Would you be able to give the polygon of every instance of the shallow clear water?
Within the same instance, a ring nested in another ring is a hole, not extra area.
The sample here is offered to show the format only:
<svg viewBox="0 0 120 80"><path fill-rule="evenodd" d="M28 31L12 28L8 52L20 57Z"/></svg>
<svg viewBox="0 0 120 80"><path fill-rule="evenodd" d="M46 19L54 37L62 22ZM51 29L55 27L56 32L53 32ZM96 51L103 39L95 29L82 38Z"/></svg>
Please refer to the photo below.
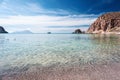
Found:
<svg viewBox="0 0 120 80"><path fill-rule="evenodd" d="M57 63L66 64L73 64L77 63L82 64L91 63L102 63L116 61L114 62L119 62L120 60L120 35L99 35L81 34L80 35L74 34L0 34L0 69L11 67L21 66L29 64L38 64L45 65Z"/></svg>

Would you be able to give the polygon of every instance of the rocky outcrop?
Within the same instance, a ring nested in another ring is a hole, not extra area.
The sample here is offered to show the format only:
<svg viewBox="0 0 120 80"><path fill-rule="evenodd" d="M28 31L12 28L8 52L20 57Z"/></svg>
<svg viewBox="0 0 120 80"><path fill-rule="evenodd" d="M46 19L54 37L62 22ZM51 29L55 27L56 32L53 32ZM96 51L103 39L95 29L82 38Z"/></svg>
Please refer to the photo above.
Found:
<svg viewBox="0 0 120 80"><path fill-rule="evenodd" d="M101 33L114 32L112 33L116 32L120 32L120 12L112 12L104 14L99 17L98 18L90 27L87 31L89 33Z"/></svg>
<svg viewBox="0 0 120 80"><path fill-rule="evenodd" d="M47 34L51 34L51 32L47 32Z"/></svg>
<svg viewBox="0 0 120 80"><path fill-rule="evenodd" d="M75 34L81 34L83 32L79 29L77 29L72 33Z"/></svg>
<svg viewBox="0 0 120 80"><path fill-rule="evenodd" d="M0 28L0 33L9 33L6 31L5 30L1 25Z"/></svg>

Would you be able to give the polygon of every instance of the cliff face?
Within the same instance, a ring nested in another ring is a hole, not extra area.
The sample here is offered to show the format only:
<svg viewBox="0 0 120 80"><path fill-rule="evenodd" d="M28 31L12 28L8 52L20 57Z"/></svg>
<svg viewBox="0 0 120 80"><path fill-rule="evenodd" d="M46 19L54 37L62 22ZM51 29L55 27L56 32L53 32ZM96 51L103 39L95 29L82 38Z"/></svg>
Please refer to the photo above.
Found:
<svg viewBox="0 0 120 80"><path fill-rule="evenodd" d="M6 31L5 30L1 25L0 28L0 33L9 33Z"/></svg>
<svg viewBox="0 0 120 80"><path fill-rule="evenodd" d="M120 32L120 12L112 12L104 14L102 16L98 17L98 18L90 27L87 32L90 33L98 33L111 32Z"/></svg>

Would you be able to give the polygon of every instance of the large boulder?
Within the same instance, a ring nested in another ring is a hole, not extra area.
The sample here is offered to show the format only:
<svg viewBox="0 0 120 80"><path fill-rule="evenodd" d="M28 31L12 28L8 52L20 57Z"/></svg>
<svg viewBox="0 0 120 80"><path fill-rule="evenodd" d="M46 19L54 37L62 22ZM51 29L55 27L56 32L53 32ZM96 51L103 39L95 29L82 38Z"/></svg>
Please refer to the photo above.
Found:
<svg viewBox="0 0 120 80"><path fill-rule="evenodd" d="M1 25L0 27L0 33L8 33Z"/></svg>
<svg viewBox="0 0 120 80"><path fill-rule="evenodd" d="M105 14L104 14L99 17L98 18L90 27L87 31L89 33L101 33L114 32L120 32L120 12L110 12Z"/></svg>

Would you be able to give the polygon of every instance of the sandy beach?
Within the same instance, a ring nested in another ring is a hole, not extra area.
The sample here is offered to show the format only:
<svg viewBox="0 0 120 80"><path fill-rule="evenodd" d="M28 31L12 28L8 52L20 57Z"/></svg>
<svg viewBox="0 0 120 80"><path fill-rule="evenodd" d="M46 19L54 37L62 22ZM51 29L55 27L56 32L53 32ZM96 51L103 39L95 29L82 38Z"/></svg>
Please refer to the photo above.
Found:
<svg viewBox="0 0 120 80"><path fill-rule="evenodd" d="M0 80L119 80L120 78L120 63L111 63L107 64L92 64L94 65L86 64L82 66L80 65L72 65L70 66L66 65L62 65L54 64L50 66L46 67L40 67L40 65L33 65L22 69L25 69L23 70L18 70L18 71L14 69L15 70L10 71L10 70L7 72L3 74L5 75L1 75L1 79Z"/></svg>

